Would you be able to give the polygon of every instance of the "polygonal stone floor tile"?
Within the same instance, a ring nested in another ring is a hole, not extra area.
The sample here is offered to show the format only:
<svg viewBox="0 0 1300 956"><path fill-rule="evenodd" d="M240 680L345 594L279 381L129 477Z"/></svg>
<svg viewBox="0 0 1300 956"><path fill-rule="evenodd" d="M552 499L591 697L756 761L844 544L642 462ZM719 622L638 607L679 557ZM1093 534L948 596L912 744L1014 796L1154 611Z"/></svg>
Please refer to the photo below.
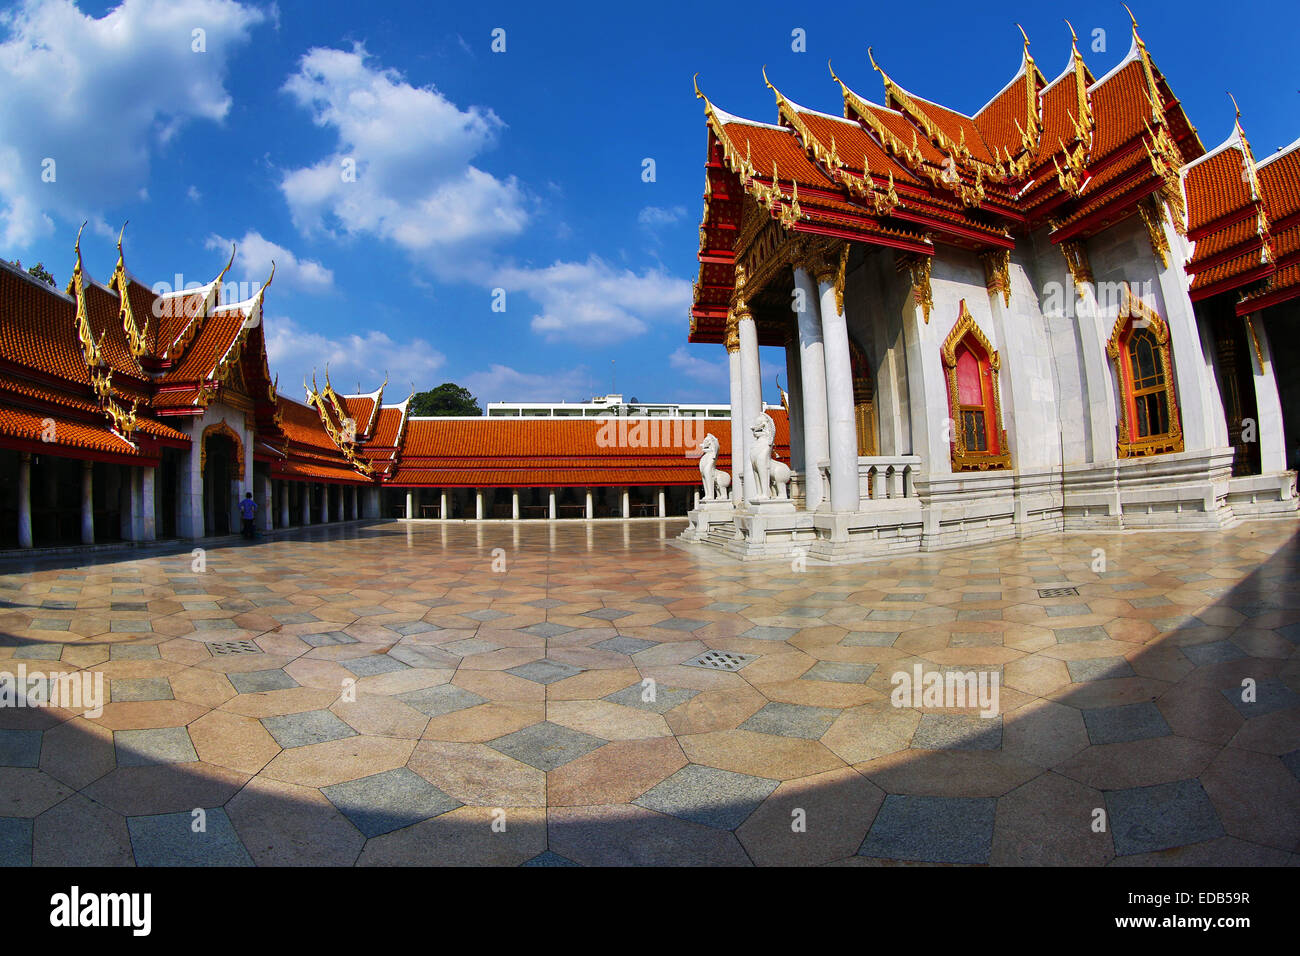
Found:
<svg viewBox="0 0 1300 956"><path fill-rule="evenodd" d="M440 645L442 649L459 656L466 657L488 652L499 649L501 645L475 638L469 638Z"/></svg>
<svg viewBox="0 0 1300 956"><path fill-rule="evenodd" d="M506 673L542 684L550 684L581 673L582 669L566 663L546 658L530 662L507 669Z"/></svg>
<svg viewBox="0 0 1300 956"><path fill-rule="evenodd" d="M128 818L127 823L136 865L152 867L177 866L251 866L253 862L223 807L204 808L200 819L191 811ZM198 819L202 820L202 829L198 828Z"/></svg>
<svg viewBox="0 0 1300 956"><path fill-rule="evenodd" d="M282 748L288 749L340 739L356 735L356 731L329 710L316 710L300 713L262 718L262 724Z"/></svg>
<svg viewBox="0 0 1300 956"><path fill-rule="evenodd" d="M314 647L329 646L344 644L358 643L358 639L343 631L338 630L334 631L327 631L300 635L301 640Z"/></svg>
<svg viewBox="0 0 1300 956"><path fill-rule="evenodd" d="M424 778L404 767L322 788L322 793L368 838L402 828L445 813L462 805Z"/></svg>
<svg viewBox="0 0 1300 956"><path fill-rule="evenodd" d="M286 689L301 686L281 668L247 672L227 674L227 678L239 694L268 692L275 690Z"/></svg>
<svg viewBox="0 0 1300 956"><path fill-rule="evenodd" d="M893 645L902 634L898 632L853 631L848 634L838 643L842 646L865 646L888 647Z"/></svg>
<svg viewBox="0 0 1300 956"><path fill-rule="evenodd" d="M614 608L603 607L582 613L586 616L608 621L614 621L631 615L635 612Z"/></svg>
<svg viewBox="0 0 1300 956"><path fill-rule="evenodd" d="M42 730L0 729L0 766L13 767L39 767L42 744Z"/></svg>
<svg viewBox="0 0 1300 956"><path fill-rule="evenodd" d="M410 666L385 654L383 655L373 655L341 662L344 667L359 677L367 677L407 670Z"/></svg>
<svg viewBox="0 0 1300 956"><path fill-rule="evenodd" d="M595 648L631 655L648 648L658 646L659 642L624 636L610 638L592 645Z"/></svg>
<svg viewBox="0 0 1300 956"><path fill-rule="evenodd" d="M196 762L198 757L185 726L153 729L118 730L114 732L117 766L122 767L135 767L155 764Z"/></svg>
<svg viewBox="0 0 1300 956"><path fill-rule="evenodd" d="M1265 715L1275 711L1300 706L1300 695L1293 691L1282 681L1275 678L1262 678L1255 682L1254 687L1249 689L1242 687L1224 689L1220 692L1231 703L1241 716L1248 719ZM1253 700L1244 699L1253 692Z"/></svg>
<svg viewBox="0 0 1300 956"><path fill-rule="evenodd" d="M885 799L858 853L866 857L934 863L983 864L988 862L991 849L997 801L993 798L917 796L890 794Z"/></svg>
<svg viewBox="0 0 1300 956"><path fill-rule="evenodd" d="M570 729L548 721L543 721L536 724L488 742L489 746L508 756L541 770L548 771L553 770L605 744L606 740Z"/></svg>
<svg viewBox="0 0 1300 956"><path fill-rule="evenodd" d="M1116 853L1121 856L1149 852L1197 843L1222 836L1224 832L1213 805L1201 784L1195 777L1169 783L1110 791L1104 794Z"/></svg>
<svg viewBox="0 0 1300 956"><path fill-rule="evenodd" d="M689 764L632 802L638 805L697 823L725 830L732 830L741 825L778 785L777 781L696 764Z"/></svg>
<svg viewBox="0 0 1300 956"><path fill-rule="evenodd" d="M398 698L428 716L435 717L484 703L487 699L461 687L449 683L400 694Z"/></svg>
<svg viewBox="0 0 1300 956"><path fill-rule="evenodd" d="M1130 662L1121 656L1067 661L1066 666L1072 682L1079 683L1093 681L1136 676Z"/></svg>
<svg viewBox="0 0 1300 956"><path fill-rule="evenodd" d="M552 622L541 622L519 629L525 632L544 638L551 638L560 636L574 630L574 628L562 625Z"/></svg>
<svg viewBox="0 0 1300 956"><path fill-rule="evenodd" d="M1123 743L1168 735L1173 733L1155 703L1147 701L1113 707L1086 709L1082 713L1092 745Z"/></svg>
<svg viewBox="0 0 1300 956"><path fill-rule="evenodd" d="M520 865L526 867L580 867L581 865L551 851L547 850Z"/></svg>
<svg viewBox="0 0 1300 956"><path fill-rule="evenodd" d="M921 715L921 720L912 739L911 749L932 750L1001 750L1003 736L1002 717L998 715L986 718L978 715L944 714L925 713Z"/></svg>
<svg viewBox="0 0 1300 956"><path fill-rule="evenodd" d="M825 661L819 661L801 676L802 680L825 681L858 684L865 683L875 670L877 665L873 664L859 664L843 662Z"/></svg>
<svg viewBox="0 0 1300 956"><path fill-rule="evenodd" d="M695 689L666 686L656 682L652 687L639 682L602 698L607 701L629 707L637 708L663 714L685 703L701 692Z"/></svg>
<svg viewBox="0 0 1300 956"><path fill-rule="evenodd" d="M821 738L840 714L840 710L779 702L769 702L741 725L739 729L788 737L816 740Z"/></svg>
<svg viewBox="0 0 1300 956"><path fill-rule="evenodd" d="M739 636L747 639L769 641L787 641L799 632L798 628L771 626L756 626L742 632Z"/></svg>
<svg viewBox="0 0 1300 956"><path fill-rule="evenodd" d="M31 866L32 860L33 820L29 818L0 817L0 867L8 867Z"/></svg>

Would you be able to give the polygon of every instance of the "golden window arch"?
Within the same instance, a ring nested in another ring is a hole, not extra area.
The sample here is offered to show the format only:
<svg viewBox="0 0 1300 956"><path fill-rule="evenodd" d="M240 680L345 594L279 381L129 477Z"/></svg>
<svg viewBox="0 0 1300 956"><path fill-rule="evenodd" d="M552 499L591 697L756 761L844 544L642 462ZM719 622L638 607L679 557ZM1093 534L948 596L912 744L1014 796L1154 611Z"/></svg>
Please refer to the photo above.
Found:
<svg viewBox="0 0 1300 956"><path fill-rule="evenodd" d="M1119 458L1140 457L1184 450L1173 372L1168 325L1155 310L1134 296L1125 283L1121 306L1107 346L1107 352L1113 363L1118 392L1117 453Z"/></svg>
<svg viewBox="0 0 1300 956"><path fill-rule="evenodd" d="M1008 468L1011 463L1003 422L998 381L1000 358L973 319L963 298L960 304L958 319L941 347L949 398L952 467L954 472Z"/></svg>

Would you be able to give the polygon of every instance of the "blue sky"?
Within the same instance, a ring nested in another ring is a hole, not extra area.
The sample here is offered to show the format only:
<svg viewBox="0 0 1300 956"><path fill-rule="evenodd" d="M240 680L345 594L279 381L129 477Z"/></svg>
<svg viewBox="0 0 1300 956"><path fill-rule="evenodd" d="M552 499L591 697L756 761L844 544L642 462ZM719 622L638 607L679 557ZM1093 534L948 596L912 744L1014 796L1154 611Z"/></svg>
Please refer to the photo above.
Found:
<svg viewBox="0 0 1300 956"><path fill-rule="evenodd" d="M117 230L127 218L127 267L145 282L209 282L239 242L233 278L256 287L275 257L279 272L267 299L267 335L283 392L300 398L300 380L329 363L335 387L372 389L389 373L391 399L450 380L469 386L481 400L581 400L612 388L648 400L726 401L725 353L721 347L686 345L706 145L702 106L693 96L691 77L725 110L772 122L776 107L760 76L761 64L785 94L809 107L838 113L840 102L825 62L862 95L883 98L865 50L911 92L969 114L984 104L1018 69L1023 24L1039 67L1051 80L1067 63L1070 17L1089 66L1099 77L1128 52L1130 23L1121 3L877 4L814 12L789 4L713 5L658 2L649 5L380 2L238 3L233 0L46 1L6 5L0 36L0 257L45 263L62 285L69 277L76 226L90 219L83 250L89 272L105 281L113 268ZM1225 20L1221 2L1133 3L1143 39L1210 149L1231 133L1231 89L1258 158L1298 137L1295 4L1264 0ZM764 350L764 392L784 366L780 352ZM505 288L505 312L491 310L496 288ZM805 30L806 52L791 49L795 29ZM490 49L497 28L505 30L505 52ZM54 182L41 181L46 159L54 159ZM645 159L654 159L654 182L642 181Z"/></svg>

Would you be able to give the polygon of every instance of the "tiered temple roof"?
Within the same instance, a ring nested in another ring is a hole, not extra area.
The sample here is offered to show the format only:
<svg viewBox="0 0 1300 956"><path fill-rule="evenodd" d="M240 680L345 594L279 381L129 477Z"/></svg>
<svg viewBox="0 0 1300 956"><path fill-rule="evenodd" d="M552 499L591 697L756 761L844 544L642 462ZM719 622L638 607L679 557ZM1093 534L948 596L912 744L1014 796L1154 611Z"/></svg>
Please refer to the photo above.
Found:
<svg viewBox="0 0 1300 956"><path fill-rule="evenodd" d="M708 137L706 194L700 231L699 270L691 313L691 342L722 342L736 279L737 242L758 208L793 233L840 238L929 257L940 244L986 253L1007 250L1032 230L1045 229L1051 243L1086 239L1136 214L1154 223L1163 206L1180 231L1201 194L1184 193L1179 171L1206 151L1139 34L1134 21L1130 50L1116 67L1097 80L1085 64L1074 35L1066 68L1049 83L1038 69L1025 38L1018 71L982 108L969 116L910 92L868 55L884 84L883 104L870 101L830 71L842 101L842 117L794 104L763 76L776 98L776 123L762 123L724 112L695 87L705 106Z"/></svg>

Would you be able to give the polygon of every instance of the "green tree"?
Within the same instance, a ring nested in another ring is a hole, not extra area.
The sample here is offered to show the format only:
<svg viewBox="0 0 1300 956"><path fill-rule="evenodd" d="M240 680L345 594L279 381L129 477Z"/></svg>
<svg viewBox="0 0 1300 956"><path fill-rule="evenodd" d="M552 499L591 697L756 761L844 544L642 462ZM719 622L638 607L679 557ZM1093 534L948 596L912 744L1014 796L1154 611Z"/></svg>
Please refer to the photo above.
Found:
<svg viewBox="0 0 1300 956"><path fill-rule="evenodd" d="M410 414L414 416L482 416L482 410L476 399L468 389L453 383L445 383L433 389L416 393L412 398Z"/></svg>
<svg viewBox="0 0 1300 956"><path fill-rule="evenodd" d="M43 265L44 264L39 262L25 271L33 277L43 281L52 286L57 286L57 282L53 276ZM10 264L21 270L23 266L19 260L13 260Z"/></svg>

